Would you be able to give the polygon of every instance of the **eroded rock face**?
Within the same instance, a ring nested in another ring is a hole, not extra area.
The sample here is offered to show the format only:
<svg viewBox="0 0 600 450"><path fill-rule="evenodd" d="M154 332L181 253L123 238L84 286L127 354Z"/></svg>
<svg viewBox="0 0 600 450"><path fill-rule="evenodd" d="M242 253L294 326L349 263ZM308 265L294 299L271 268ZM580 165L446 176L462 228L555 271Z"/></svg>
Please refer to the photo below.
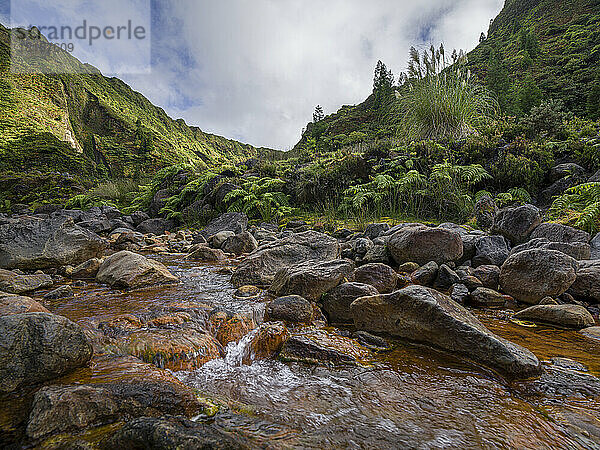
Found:
<svg viewBox="0 0 600 450"><path fill-rule="evenodd" d="M41 304L29 297L0 292L0 316L19 314L34 312L42 312L49 313L49 311Z"/></svg>
<svg viewBox="0 0 600 450"><path fill-rule="evenodd" d="M279 296L290 295L294 294L299 295L310 301L316 301L320 299L322 295L329 291L341 283L345 279L351 276L354 270L354 264L347 260L335 260L317 263L313 262L301 264L288 268L282 269L277 273L269 290L273 294Z"/></svg>
<svg viewBox="0 0 600 450"><path fill-rule="evenodd" d="M179 281L177 277L171 274L163 264L140 255L127 251L122 251L112 255L104 260L99 269L96 278L98 282L107 284L113 288L131 290L157 285L175 283Z"/></svg>
<svg viewBox="0 0 600 450"><path fill-rule="evenodd" d="M232 282L236 288L248 284L260 286L270 285L278 272L282 269L303 263L331 261L339 257L340 249L337 240L324 234L313 231L308 231L301 233L294 234L285 238L262 246L243 261L235 271L232 277Z"/></svg>
<svg viewBox="0 0 600 450"><path fill-rule="evenodd" d="M356 282L370 285L376 288L379 293L388 293L393 291L396 287L398 279L398 275L390 266L379 263L372 263L361 266L355 270L353 278Z"/></svg>
<svg viewBox="0 0 600 450"><path fill-rule="evenodd" d="M56 378L77 368L85 366L90 360L92 356L92 349L81 327L61 316L40 312L4 316L0 317L0 392L10 392L27 385L32 385Z"/></svg>
<svg viewBox="0 0 600 450"><path fill-rule="evenodd" d="M290 295L288 296L280 297L270 302L267 306L265 312L266 319L273 321L281 321L289 323L309 323L312 321L313 311L311 303L304 298L298 295Z"/></svg>
<svg viewBox="0 0 600 450"><path fill-rule="evenodd" d="M352 322L352 315L350 310L350 306L353 301L360 297L377 295L379 293L375 287L369 284L365 284L356 282L348 282L340 285L330 291L324 298L323 303L323 307L327 314L331 322L339 322L341 323Z"/></svg>
<svg viewBox="0 0 600 450"><path fill-rule="evenodd" d="M514 245L522 243L528 239L532 233L541 223L541 217L539 209L532 205L527 204L519 207L503 209L496 215L492 231L505 237Z"/></svg>
<svg viewBox="0 0 600 450"><path fill-rule="evenodd" d="M445 228L431 228L424 226L413 226L402 228L391 236L388 241L388 247L392 256L398 265L408 262L414 262L420 265L433 261L439 264L446 263L460 259L463 254L463 244L459 233L454 230Z"/></svg>
<svg viewBox="0 0 600 450"><path fill-rule="evenodd" d="M71 218L56 218L43 220L22 220L15 223L0 225L0 268L7 269L17 268L27 270L34 270L69 265L77 265L91 258L101 256L106 247L106 243L95 234L75 224Z"/></svg>
<svg viewBox="0 0 600 450"><path fill-rule="evenodd" d="M0 269L0 291L15 294L24 294L34 291L38 289L51 287L53 285L53 281L51 277L44 274L23 275L8 270Z"/></svg>
<svg viewBox="0 0 600 450"><path fill-rule="evenodd" d="M470 313L446 295L432 289L420 286L410 286L390 294L359 298L351 306L355 324L358 329L377 333L381 332L433 346L468 358L478 363L491 368L509 378L527 378L539 375L542 370L539 360L528 350L493 334Z"/></svg>
<svg viewBox="0 0 600 450"><path fill-rule="evenodd" d="M576 279L571 287L570 286L569 292L576 297L600 303L600 260L594 260L590 261L580 261L578 267Z"/></svg>
<svg viewBox="0 0 600 450"><path fill-rule="evenodd" d="M574 259L556 250L531 249L511 255L501 267L500 284L502 291L510 295L519 301L531 304L536 304L546 296L556 297L566 292L576 279L577 263Z"/></svg>
<svg viewBox="0 0 600 450"><path fill-rule="evenodd" d="M579 329L594 326L595 322L591 314L583 306L566 304L564 305L535 305L516 313L513 317L520 320L524 320L554 325L562 327Z"/></svg>

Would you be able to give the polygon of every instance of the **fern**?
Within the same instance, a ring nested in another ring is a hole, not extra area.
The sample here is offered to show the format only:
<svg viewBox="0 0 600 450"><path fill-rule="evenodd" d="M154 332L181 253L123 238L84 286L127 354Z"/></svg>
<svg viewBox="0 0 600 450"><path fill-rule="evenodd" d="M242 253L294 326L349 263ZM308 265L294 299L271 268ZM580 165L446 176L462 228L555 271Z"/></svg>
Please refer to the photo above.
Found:
<svg viewBox="0 0 600 450"><path fill-rule="evenodd" d="M589 232L594 232L598 231L600 220L600 182L590 182L575 186L569 189L562 195L555 199L550 209L549 213L552 218L561 222L566 223L585 230Z"/></svg>

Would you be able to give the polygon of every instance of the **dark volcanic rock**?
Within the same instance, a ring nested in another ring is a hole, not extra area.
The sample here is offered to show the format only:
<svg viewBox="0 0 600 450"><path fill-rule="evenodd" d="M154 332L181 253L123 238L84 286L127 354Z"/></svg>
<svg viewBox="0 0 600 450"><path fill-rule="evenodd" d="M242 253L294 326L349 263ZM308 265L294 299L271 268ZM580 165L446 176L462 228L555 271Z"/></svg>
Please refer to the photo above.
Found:
<svg viewBox="0 0 600 450"><path fill-rule="evenodd" d="M265 313L266 318L270 321L282 321L290 323L310 323L313 316L313 311L311 303L304 298L298 295L289 295L291 296L280 297L272 301L267 305Z"/></svg>
<svg viewBox="0 0 600 450"><path fill-rule="evenodd" d="M331 322L338 322L343 323L352 321L352 315L350 310L350 306L353 301L360 297L377 295L379 293L375 287L369 284L365 284L357 282L347 282L338 286L325 295L323 302L323 308L326 312Z"/></svg>
<svg viewBox="0 0 600 450"><path fill-rule="evenodd" d="M15 294L23 294L31 292L41 288L47 288L53 286L53 281L50 276L43 274L24 275L2 269L0 269L0 291Z"/></svg>
<svg viewBox="0 0 600 450"><path fill-rule="evenodd" d="M27 313L0 317L0 392L10 392L27 385L32 385L56 378L75 369L86 365L92 357L92 349L81 327L61 316L45 313Z"/></svg>
<svg viewBox="0 0 600 450"><path fill-rule="evenodd" d="M379 293L387 293L391 292L396 288L398 276L396 272L389 266L381 263L372 263L361 266L354 271L353 279L358 283L368 284L376 288Z"/></svg>
<svg viewBox="0 0 600 450"><path fill-rule="evenodd" d="M500 211L496 217L492 231L497 234L500 234L507 238L513 245L519 244L527 240L531 234L541 223L541 217L539 209L532 205L525 205L513 208L507 208Z"/></svg>
<svg viewBox="0 0 600 450"><path fill-rule="evenodd" d="M229 212L222 215L213 220L200 232L206 239L222 231L230 231L236 234L246 231L248 223L248 218L244 213Z"/></svg>
<svg viewBox="0 0 600 450"><path fill-rule="evenodd" d="M458 260L463 256L463 244L459 233L453 230L445 228L431 228L424 226L414 226L401 229L392 235L388 241L388 247L393 258L399 265L408 262L414 262L418 264L425 264L431 261L441 264Z"/></svg>
<svg viewBox="0 0 600 450"><path fill-rule="evenodd" d="M161 218L155 218L153 219L149 219L141 223L136 227L136 231L145 234L163 235L166 231L170 231L174 229L175 225L173 221Z"/></svg>
<svg viewBox="0 0 600 450"><path fill-rule="evenodd" d="M101 256L106 247L106 243L95 234L75 224L71 218L59 218L44 220L24 220L12 224L0 225L0 268L9 269L17 268L28 270L33 270L79 264L91 258Z"/></svg>

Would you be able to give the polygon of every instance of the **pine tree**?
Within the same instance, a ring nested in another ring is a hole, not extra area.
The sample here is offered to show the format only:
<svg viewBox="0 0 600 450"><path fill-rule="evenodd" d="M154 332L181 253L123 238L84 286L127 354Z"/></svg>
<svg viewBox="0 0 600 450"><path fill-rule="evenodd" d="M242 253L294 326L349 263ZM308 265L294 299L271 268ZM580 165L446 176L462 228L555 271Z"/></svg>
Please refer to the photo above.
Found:
<svg viewBox="0 0 600 450"><path fill-rule="evenodd" d="M518 98L521 111L523 115L529 114L532 108L540 105L543 95L532 76L528 75L524 82L520 86Z"/></svg>
<svg viewBox="0 0 600 450"><path fill-rule="evenodd" d="M380 107L390 99L393 91L394 80L394 76L391 70L388 70L385 64L379 59L375 70L373 88L373 92L375 96L375 108L377 109Z"/></svg>
<svg viewBox="0 0 600 450"><path fill-rule="evenodd" d="M313 122L316 123L317 123L324 119L324 113L323 108L319 105L317 105L313 114Z"/></svg>
<svg viewBox="0 0 600 450"><path fill-rule="evenodd" d="M486 36L484 32L482 32L480 36L479 41L481 43L485 41L486 40Z"/></svg>

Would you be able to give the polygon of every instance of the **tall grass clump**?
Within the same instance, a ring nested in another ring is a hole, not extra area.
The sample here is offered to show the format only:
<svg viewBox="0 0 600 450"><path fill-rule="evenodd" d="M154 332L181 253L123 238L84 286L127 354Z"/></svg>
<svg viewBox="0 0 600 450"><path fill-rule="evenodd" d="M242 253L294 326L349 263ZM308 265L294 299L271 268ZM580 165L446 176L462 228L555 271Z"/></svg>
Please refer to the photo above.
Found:
<svg viewBox="0 0 600 450"><path fill-rule="evenodd" d="M475 83L469 70L465 66L467 57L461 52L459 56L454 52L451 65L447 62L443 45L437 50L432 46L429 52L423 52L422 56L415 48L411 48L408 75L404 77L406 81L400 88L397 94L404 131L409 139L418 140L457 140L476 133L479 126L497 110L497 102L485 87Z"/></svg>

